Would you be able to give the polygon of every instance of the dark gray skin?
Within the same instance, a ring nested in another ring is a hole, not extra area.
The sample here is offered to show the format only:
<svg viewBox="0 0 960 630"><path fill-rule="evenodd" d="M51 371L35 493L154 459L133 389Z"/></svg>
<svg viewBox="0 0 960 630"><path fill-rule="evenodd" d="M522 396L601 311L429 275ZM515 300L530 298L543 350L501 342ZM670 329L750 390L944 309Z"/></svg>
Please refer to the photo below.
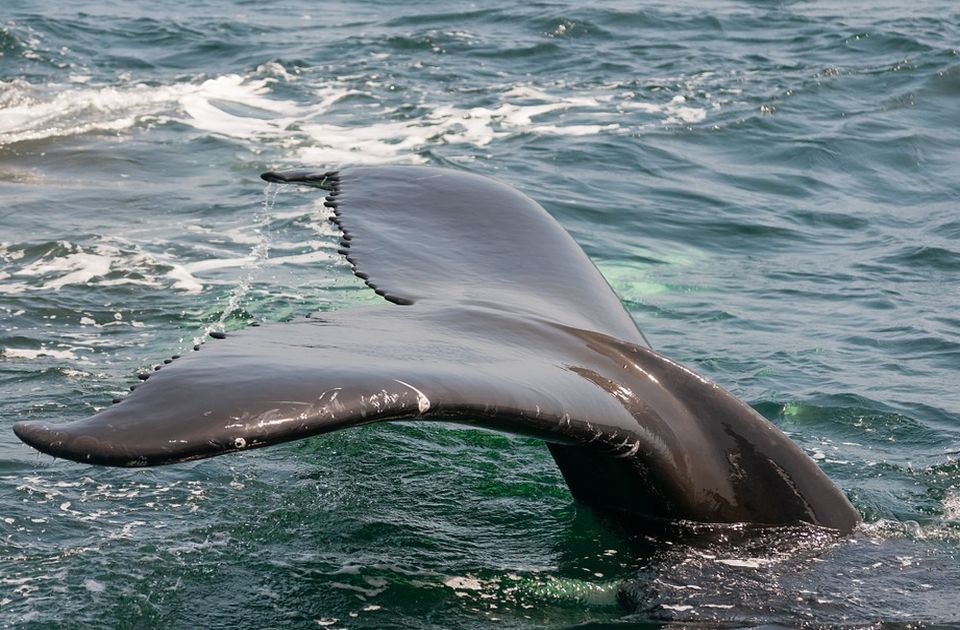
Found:
<svg viewBox="0 0 960 630"><path fill-rule="evenodd" d="M59 426L23 421L13 427L20 439L46 453L86 463L119 466L149 466L192 460L297 439L366 423L396 420L443 420L534 436L546 441L575 499L638 530L676 520L721 523L783 524L805 522L849 532L861 518L845 497L804 452L762 416L717 385L652 350L607 283L573 239L538 204L512 188L476 175L428 167L355 167L335 173L265 173L266 181L298 183L323 188L344 236L342 252L373 290L395 305L320 314L290 322L245 329L179 359L155 373L125 400L87 419Z"/></svg>

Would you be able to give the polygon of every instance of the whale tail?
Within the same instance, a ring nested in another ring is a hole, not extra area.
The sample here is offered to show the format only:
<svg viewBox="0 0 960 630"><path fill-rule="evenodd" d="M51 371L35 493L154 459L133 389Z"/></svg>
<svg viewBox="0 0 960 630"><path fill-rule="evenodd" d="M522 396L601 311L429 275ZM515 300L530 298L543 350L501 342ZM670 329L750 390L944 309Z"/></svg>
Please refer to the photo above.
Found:
<svg viewBox="0 0 960 630"><path fill-rule="evenodd" d="M513 189L474 175L417 167L377 167L318 174L304 172L264 174L269 181L307 183L328 190L327 202L344 233L343 251L361 278L388 300L403 307L354 309L242 330L180 358L153 374L127 398L87 419L55 427L30 421L15 424L17 436L41 451L77 461L114 466L149 466L202 458L297 439L372 422L403 420L450 420L545 439L575 498L608 513L633 516L638 524L657 519L769 523L810 522L847 531L859 518L841 493L796 445L748 406L714 384L647 348L635 325L584 252L540 206Z"/></svg>

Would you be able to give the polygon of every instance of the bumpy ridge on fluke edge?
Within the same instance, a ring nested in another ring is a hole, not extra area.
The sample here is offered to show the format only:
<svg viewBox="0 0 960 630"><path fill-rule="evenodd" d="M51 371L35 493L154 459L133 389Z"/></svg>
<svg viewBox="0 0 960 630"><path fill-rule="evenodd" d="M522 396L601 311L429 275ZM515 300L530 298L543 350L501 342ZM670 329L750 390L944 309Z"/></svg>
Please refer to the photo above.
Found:
<svg viewBox="0 0 960 630"><path fill-rule="evenodd" d="M339 171L314 172L308 171L269 171L261 174L261 179L269 183L288 184L299 184L319 188L329 192L324 198L323 205L333 211L330 221L336 225L341 232L341 239L337 250L350 264L354 275L362 281L379 296L392 303L403 306L414 304L413 300L394 294L384 289L371 280L368 274L359 270L355 261L351 255L350 249L353 238L351 234L343 228L341 220L341 210L339 205L336 201L341 192L341 183Z"/></svg>

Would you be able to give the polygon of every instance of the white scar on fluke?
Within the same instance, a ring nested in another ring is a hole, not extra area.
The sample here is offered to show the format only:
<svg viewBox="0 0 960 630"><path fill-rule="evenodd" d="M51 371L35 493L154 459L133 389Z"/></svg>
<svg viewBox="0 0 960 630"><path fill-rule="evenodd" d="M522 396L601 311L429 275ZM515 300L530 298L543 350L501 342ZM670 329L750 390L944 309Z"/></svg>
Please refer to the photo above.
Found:
<svg viewBox="0 0 960 630"><path fill-rule="evenodd" d="M421 415L429 411L431 404L429 399L422 391L406 382L398 379L392 379L396 382L407 387L416 393L418 408Z"/></svg>

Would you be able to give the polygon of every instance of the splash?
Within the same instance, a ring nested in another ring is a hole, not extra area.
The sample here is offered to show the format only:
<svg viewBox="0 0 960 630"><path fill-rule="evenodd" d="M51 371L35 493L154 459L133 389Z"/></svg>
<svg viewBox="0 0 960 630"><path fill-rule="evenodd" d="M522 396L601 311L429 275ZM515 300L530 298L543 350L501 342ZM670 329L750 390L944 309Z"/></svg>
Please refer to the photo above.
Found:
<svg viewBox="0 0 960 630"><path fill-rule="evenodd" d="M262 267L269 256L270 240L270 225L272 212L282 185L269 184L264 191L264 198L258 211L255 215L253 233L255 237L249 254L244 260L242 277L230 293L219 318L205 328L203 335L195 339L196 344L213 330L222 330L230 316L239 308L243 299L249 291L256 274Z"/></svg>

